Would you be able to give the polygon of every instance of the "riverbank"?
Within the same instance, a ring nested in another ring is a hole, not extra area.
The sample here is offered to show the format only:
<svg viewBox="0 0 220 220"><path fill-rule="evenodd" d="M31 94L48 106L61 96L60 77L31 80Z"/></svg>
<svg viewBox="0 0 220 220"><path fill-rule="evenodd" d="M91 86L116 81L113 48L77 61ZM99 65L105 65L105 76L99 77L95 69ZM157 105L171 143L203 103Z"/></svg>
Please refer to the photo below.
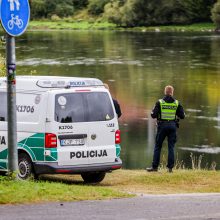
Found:
<svg viewBox="0 0 220 220"><path fill-rule="evenodd" d="M40 30L122 30L137 31L148 32L146 31L153 32L186 32L211 32L215 30L215 25L212 23L202 23L187 25L178 25L162 26L142 27L126 28L118 27L114 24L107 22L99 22L91 21L91 22L78 19L79 20L70 20L48 21L31 21L29 24L28 29L29 31Z"/></svg>
<svg viewBox="0 0 220 220"><path fill-rule="evenodd" d="M80 176L70 175L55 175L57 176L49 175L43 176L40 181L12 181L4 177L0 177L0 204L15 204L28 203L51 202L76 201L85 200L98 200L118 198L132 197L138 194L166 194L189 193L220 193L220 171L190 170L176 170L172 173L167 173L166 170L162 170L156 173L148 173L143 170L119 170L106 175L104 181L97 185L84 185Z"/></svg>

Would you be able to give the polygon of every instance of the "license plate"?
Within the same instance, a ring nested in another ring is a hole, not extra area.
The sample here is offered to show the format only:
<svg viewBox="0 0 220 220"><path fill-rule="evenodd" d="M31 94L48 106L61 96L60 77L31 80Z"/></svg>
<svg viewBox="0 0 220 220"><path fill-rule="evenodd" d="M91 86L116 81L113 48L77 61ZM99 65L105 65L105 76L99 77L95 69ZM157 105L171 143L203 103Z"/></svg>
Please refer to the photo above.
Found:
<svg viewBox="0 0 220 220"><path fill-rule="evenodd" d="M84 145L85 144L84 139L62 139L61 142L61 146L71 146Z"/></svg>

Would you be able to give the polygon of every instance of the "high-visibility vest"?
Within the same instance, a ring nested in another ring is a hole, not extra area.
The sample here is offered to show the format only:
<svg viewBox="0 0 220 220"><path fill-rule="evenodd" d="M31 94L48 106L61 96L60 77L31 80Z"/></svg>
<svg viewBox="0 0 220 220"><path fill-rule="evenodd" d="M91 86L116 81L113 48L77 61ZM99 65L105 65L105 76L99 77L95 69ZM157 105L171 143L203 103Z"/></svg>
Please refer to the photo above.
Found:
<svg viewBox="0 0 220 220"><path fill-rule="evenodd" d="M179 104L178 100L176 100L172 103L168 103L166 102L162 99L159 100L161 109L161 115L160 119L163 120L167 120L167 121L171 120L175 120L176 118L176 112Z"/></svg>

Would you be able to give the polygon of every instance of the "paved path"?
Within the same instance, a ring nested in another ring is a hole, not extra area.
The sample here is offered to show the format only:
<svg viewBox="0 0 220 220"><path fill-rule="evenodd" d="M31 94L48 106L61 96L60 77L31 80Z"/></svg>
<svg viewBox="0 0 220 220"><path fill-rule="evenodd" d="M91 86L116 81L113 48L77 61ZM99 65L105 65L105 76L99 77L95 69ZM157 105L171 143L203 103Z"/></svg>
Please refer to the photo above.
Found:
<svg viewBox="0 0 220 220"><path fill-rule="evenodd" d="M220 220L220 194L185 194L181 195L144 195L129 199L117 199L101 201L85 201L79 202L57 203L52 203L32 205L0 205L0 220L67 220L71 219L76 220L92 220L96 219L101 220L141 220L145 219L150 220L206 220Z"/></svg>

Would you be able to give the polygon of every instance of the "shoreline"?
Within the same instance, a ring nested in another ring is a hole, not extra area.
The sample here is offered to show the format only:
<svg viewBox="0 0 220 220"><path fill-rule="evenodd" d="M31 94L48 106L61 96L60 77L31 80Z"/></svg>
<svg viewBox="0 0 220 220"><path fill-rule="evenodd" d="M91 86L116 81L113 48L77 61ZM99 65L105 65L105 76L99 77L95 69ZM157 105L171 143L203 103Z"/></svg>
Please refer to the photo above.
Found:
<svg viewBox="0 0 220 220"><path fill-rule="evenodd" d="M142 27L138 27L128 28L118 27L114 24L106 22L100 22L78 21L67 21L63 20L57 21L50 21L44 20L46 21L30 21L27 31L42 31L49 30L47 31L59 30L63 31L72 30L85 30L89 31L94 30L98 30L119 31L127 31L148 32L215 32L215 25L212 23L199 23L187 25L182 25L156 26Z"/></svg>

